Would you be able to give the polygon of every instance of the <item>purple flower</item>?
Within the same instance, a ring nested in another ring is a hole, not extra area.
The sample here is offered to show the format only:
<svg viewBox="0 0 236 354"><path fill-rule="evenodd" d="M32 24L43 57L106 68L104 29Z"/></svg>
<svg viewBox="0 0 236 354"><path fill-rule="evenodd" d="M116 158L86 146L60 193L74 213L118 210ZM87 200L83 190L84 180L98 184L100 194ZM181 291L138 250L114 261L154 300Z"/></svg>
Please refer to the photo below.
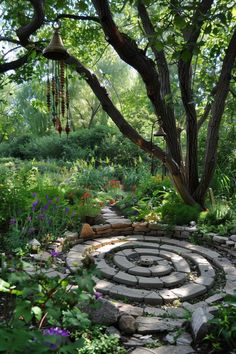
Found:
<svg viewBox="0 0 236 354"><path fill-rule="evenodd" d="M51 257L56 257L60 255L60 252L59 252L55 250L52 250L48 253L50 253Z"/></svg>
<svg viewBox="0 0 236 354"><path fill-rule="evenodd" d="M94 294L96 300L97 300L103 297L103 294L97 291L95 291Z"/></svg>
<svg viewBox="0 0 236 354"><path fill-rule="evenodd" d="M46 210L44 211L48 210L49 206L48 204L44 204L46 205L42 207L42 210Z"/></svg>
<svg viewBox="0 0 236 354"><path fill-rule="evenodd" d="M68 214L70 209L67 207L65 209L65 214Z"/></svg>
<svg viewBox="0 0 236 354"><path fill-rule="evenodd" d="M57 327L53 327L45 329L44 328L43 334L46 335L54 336L55 335L57 336L68 337L70 336L70 332L68 330Z"/></svg>
<svg viewBox="0 0 236 354"><path fill-rule="evenodd" d="M35 211L37 204L38 206L39 201L37 200L33 202L32 205L32 211Z"/></svg>
<svg viewBox="0 0 236 354"><path fill-rule="evenodd" d="M10 225L15 225L16 223L16 219L15 218L11 218L9 222Z"/></svg>
<svg viewBox="0 0 236 354"><path fill-rule="evenodd" d="M36 192L33 192L32 195L33 198L36 198L37 194Z"/></svg>
<svg viewBox="0 0 236 354"><path fill-rule="evenodd" d="M29 214L29 217L28 215L26 219L29 223L30 222L32 221L32 218Z"/></svg>

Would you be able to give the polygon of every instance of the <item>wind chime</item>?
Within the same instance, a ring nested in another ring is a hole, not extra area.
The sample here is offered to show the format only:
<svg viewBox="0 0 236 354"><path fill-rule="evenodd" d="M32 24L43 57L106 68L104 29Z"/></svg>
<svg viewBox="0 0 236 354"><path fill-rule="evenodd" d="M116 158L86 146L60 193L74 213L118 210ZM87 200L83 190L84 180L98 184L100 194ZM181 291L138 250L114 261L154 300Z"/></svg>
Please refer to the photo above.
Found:
<svg viewBox="0 0 236 354"><path fill-rule="evenodd" d="M69 100L68 81L68 77L67 68L65 64L65 60L69 57L69 54L65 48L62 41L59 31L60 27L60 23L53 24L54 33L49 45L45 48L43 52L43 56L49 60L47 74L47 104L48 110L52 115L52 121L55 128L61 136L62 131L64 130L68 136L71 129L70 126L70 117ZM63 122L66 121L65 125L63 130Z"/></svg>

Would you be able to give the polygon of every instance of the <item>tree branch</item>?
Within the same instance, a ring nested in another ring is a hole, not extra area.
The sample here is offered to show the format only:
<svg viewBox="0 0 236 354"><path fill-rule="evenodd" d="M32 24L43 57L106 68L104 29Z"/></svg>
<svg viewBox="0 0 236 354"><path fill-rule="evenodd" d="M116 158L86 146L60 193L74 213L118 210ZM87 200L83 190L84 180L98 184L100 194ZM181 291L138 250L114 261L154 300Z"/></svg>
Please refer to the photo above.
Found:
<svg viewBox="0 0 236 354"><path fill-rule="evenodd" d="M0 36L0 41L5 41L16 44L21 44L19 40L14 39L10 37L2 36Z"/></svg>
<svg viewBox="0 0 236 354"><path fill-rule="evenodd" d="M7 63L0 64L0 73L4 73L10 70L14 70L22 66L26 63L28 59L29 53L26 54L18 59L15 60Z"/></svg>
<svg viewBox="0 0 236 354"><path fill-rule="evenodd" d="M200 118L197 123L197 126L198 132L205 121L206 121L210 112L212 105L211 103L207 103L205 107L204 112Z"/></svg>
<svg viewBox="0 0 236 354"><path fill-rule="evenodd" d="M44 0L29 0L34 9L34 15L31 22L28 24L20 28L16 31L18 37L20 41L23 46L27 44L28 44L30 35L34 33L35 31L41 27L44 21L45 14L44 11Z"/></svg>
<svg viewBox="0 0 236 354"><path fill-rule="evenodd" d="M92 0L101 22L101 24L107 40L114 48L122 60L132 66L141 76L146 86L147 94L155 109L156 113L160 120L163 128L166 134L166 141L170 152L172 156L179 165L181 162L181 158L179 145L177 139L177 135L172 134L176 131L175 121L169 119L166 109L165 103L161 95L161 88L158 74L155 67L155 62L146 56L144 51L139 48L134 40L133 40L125 34L120 32L113 20L107 0Z"/></svg>
<svg viewBox="0 0 236 354"><path fill-rule="evenodd" d="M100 23L100 21L98 17L94 16L84 15L85 16L81 15L67 14L59 14L55 19L55 21L57 21L61 19L67 18L69 19L80 20L84 21L83 20L93 21L97 23Z"/></svg>
<svg viewBox="0 0 236 354"><path fill-rule="evenodd" d="M224 110L226 100L230 87L231 73L233 69L235 63L236 57L236 28L230 41L224 58L220 75L218 82L216 86L216 92L211 111L212 112L208 127L206 151L204 165L204 170L201 181L198 188L194 194L194 197L203 199L206 193L208 188L216 166L217 148L219 136L219 132L220 124Z"/></svg>
<svg viewBox="0 0 236 354"><path fill-rule="evenodd" d="M190 191L192 192L197 189L198 183L198 143L197 138L198 134L197 117L192 88L192 70L191 65L193 56L193 52L200 34L203 23L206 15L210 9L213 3L213 0L202 0L195 12L192 18L192 24L189 32L183 30L183 35L186 41L183 49L188 55L187 59L180 58L178 65L178 73L180 85L181 95L186 114L187 149L186 158L186 169L188 172L187 179Z"/></svg>

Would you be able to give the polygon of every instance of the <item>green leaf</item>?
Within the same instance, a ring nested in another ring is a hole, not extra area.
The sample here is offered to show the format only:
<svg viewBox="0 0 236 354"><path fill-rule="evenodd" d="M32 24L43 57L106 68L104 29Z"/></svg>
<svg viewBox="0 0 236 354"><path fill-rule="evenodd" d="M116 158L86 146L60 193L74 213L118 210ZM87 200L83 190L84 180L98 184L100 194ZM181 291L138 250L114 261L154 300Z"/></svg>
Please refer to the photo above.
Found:
<svg viewBox="0 0 236 354"><path fill-rule="evenodd" d="M157 51L162 51L164 47L164 44L163 43L159 41L160 42L156 42L155 44L155 48L156 46Z"/></svg>
<svg viewBox="0 0 236 354"><path fill-rule="evenodd" d="M174 21L175 26L179 29L182 29L186 27L186 23L183 17L178 15L176 15Z"/></svg>
<svg viewBox="0 0 236 354"><path fill-rule="evenodd" d="M35 316L38 321L40 321L42 317L42 312L41 308L37 306L33 306L31 310L32 312Z"/></svg>
<svg viewBox="0 0 236 354"><path fill-rule="evenodd" d="M184 50L183 50L181 54L181 59L182 57L183 61L187 62L188 61L191 59L191 52L186 49Z"/></svg>
<svg viewBox="0 0 236 354"><path fill-rule="evenodd" d="M21 317L27 322L28 322L32 319L31 306L31 302L28 300L24 300L26 301L23 301L16 306L15 311L14 313L16 318L21 318Z"/></svg>
<svg viewBox="0 0 236 354"><path fill-rule="evenodd" d="M10 291L9 287L10 289L10 284L2 279L0 279L0 292L8 292Z"/></svg>

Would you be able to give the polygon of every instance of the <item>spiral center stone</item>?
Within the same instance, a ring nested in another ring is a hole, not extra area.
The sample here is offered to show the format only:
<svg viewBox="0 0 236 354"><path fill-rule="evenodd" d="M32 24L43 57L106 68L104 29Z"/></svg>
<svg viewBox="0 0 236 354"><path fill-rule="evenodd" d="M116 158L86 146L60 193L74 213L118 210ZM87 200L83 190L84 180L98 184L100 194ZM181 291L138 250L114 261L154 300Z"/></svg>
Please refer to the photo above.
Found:
<svg viewBox="0 0 236 354"><path fill-rule="evenodd" d="M142 266L149 267L153 265L154 264L154 260L152 256L140 256L140 259L139 264Z"/></svg>

